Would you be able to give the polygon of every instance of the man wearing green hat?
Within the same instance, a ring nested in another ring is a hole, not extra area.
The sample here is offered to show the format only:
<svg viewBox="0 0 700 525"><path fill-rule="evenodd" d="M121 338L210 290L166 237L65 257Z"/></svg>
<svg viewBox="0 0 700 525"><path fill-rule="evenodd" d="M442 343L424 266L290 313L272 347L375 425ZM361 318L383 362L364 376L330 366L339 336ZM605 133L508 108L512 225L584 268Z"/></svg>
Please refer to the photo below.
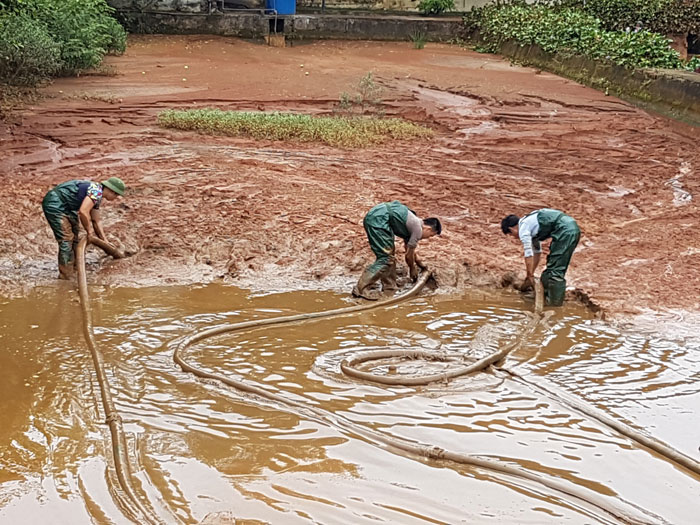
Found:
<svg viewBox="0 0 700 525"><path fill-rule="evenodd" d="M88 237L96 236L107 242L101 222L99 211L103 197L110 201L124 195L125 185L122 180L116 177L112 177L101 183L79 180L74 180L62 183L47 192L42 203L43 212L50 226L59 245L58 259L59 273L59 279L71 279L74 270L75 250L78 243L79 227L79 221L87 233Z"/></svg>

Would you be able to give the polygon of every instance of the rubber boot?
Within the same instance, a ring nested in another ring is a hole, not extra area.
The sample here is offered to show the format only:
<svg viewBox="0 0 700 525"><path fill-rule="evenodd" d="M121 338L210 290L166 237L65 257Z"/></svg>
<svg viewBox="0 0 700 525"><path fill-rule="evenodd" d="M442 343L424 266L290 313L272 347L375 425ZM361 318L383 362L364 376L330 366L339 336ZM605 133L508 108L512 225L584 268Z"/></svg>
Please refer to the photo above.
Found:
<svg viewBox="0 0 700 525"><path fill-rule="evenodd" d="M59 279L64 280L72 280L74 273L74 266L72 263L64 265L59 264L58 268L59 270Z"/></svg>
<svg viewBox="0 0 700 525"><path fill-rule="evenodd" d="M550 279L545 289L546 304L550 306L562 306L564 302L566 287L566 280L558 280Z"/></svg>
<svg viewBox="0 0 700 525"><path fill-rule="evenodd" d="M394 291L398 289L397 280L396 267L396 263L394 262L387 267L381 274L380 281L381 279L382 287L383 291Z"/></svg>
<svg viewBox="0 0 700 525"><path fill-rule="evenodd" d="M374 301L378 299L378 298L366 292L366 289L380 279L382 271L373 274L370 270L365 270L358 281L358 283L352 288L352 295L356 297L360 297L365 299Z"/></svg>

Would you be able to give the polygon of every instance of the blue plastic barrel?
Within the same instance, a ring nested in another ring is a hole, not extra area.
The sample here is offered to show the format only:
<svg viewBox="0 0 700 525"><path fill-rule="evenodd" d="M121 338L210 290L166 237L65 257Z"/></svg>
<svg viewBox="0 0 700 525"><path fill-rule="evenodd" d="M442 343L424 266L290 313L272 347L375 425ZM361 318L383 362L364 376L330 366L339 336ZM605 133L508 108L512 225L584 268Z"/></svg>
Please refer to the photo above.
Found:
<svg viewBox="0 0 700 525"><path fill-rule="evenodd" d="M296 11L296 0L266 0L266 9L272 10L276 11L278 15L294 15Z"/></svg>

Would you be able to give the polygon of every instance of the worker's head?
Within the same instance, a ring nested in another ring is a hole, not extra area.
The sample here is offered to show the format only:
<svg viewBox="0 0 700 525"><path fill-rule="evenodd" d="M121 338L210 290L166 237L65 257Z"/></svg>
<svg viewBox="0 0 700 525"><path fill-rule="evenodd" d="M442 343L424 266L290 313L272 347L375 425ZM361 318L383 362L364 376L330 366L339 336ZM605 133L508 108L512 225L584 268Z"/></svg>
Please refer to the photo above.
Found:
<svg viewBox="0 0 700 525"><path fill-rule="evenodd" d="M426 239L435 235L440 235L442 231L442 227L441 223L439 219L434 217L423 219L422 239Z"/></svg>
<svg viewBox="0 0 700 525"><path fill-rule="evenodd" d="M511 214L502 219L501 224L501 228L503 233L507 235L512 235L517 237L519 232L519 217L515 215Z"/></svg>
<svg viewBox="0 0 700 525"><path fill-rule="evenodd" d="M110 201L115 199L119 196L123 196L126 189L124 182L120 178L116 177L112 177L107 180L102 182L103 190L103 197Z"/></svg>

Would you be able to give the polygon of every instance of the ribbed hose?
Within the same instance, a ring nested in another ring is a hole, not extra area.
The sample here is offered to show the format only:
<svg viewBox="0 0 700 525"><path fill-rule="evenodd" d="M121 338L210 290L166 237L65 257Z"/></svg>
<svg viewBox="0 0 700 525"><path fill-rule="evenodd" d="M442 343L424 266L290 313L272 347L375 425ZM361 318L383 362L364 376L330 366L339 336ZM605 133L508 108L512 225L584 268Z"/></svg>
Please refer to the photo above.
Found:
<svg viewBox="0 0 700 525"><path fill-rule="evenodd" d="M242 380L234 379L208 371L187 362L183 356L186 349L193 344L217 335L270 326L275 326L332 317L344 316L393 305L418 295L432 273L427 270L406 294L381 301L333 310L221 325L198 332L174 342L174 360L183 370L201 378L212 379L239 390L279 404L325 424L330 423L355 435L361 436L373 443L421 457L449 461L486 469L533 482L592 506L624 523L645 524L662 521L657 516L651 517L636 510L627 511L616 508L599 495L581 490L570 484L542 476L495 460L476 457L468 454L451 452L436 446L414 442L400 437L388 436L383 433L360 425L341 415L321 409L311 404L293 400ZM482 368L496 355L496 361L521 344L540 319L539 311L530 321L525 333L503 350L485 359Z"/></svg>
<svg viewBox="0 0 700 525"><path fill-rule="evenodd" d="M86 236L80 240L77 249L76 257L79 291L83 321L83 330L86 342L92 356L96 375L98 380L106 422L110 428L114 465L119 484L126 497L119 500L121 505L129 517L137 523L145 523L155 525L163 523L148 506L143 503L132 483L132 475L128 453L128 448L121 418L116 409L112 397L108 378L105 372L104 358L95 341L85 267L85 253L88 242ZM109 244L97 238L91 238L91 242L115 258L123 258L124 254Z"/></svg>
<svg viewBox="0 0 700 525"><path fill-rule="evenodd" d="M503 370L516 380L545 395L555 399L565 405L593 419L625 436L639 444L656 452L668 460L700 476L700 462L670 447L664 443L614 418L567 393L553 387L547 387L535 382L511 367L492 367L493 371ZM544 299L544 291L540 280L536 278L535 287L536 296L535 303L535 312L539 314L543 311Z"/></svg>

